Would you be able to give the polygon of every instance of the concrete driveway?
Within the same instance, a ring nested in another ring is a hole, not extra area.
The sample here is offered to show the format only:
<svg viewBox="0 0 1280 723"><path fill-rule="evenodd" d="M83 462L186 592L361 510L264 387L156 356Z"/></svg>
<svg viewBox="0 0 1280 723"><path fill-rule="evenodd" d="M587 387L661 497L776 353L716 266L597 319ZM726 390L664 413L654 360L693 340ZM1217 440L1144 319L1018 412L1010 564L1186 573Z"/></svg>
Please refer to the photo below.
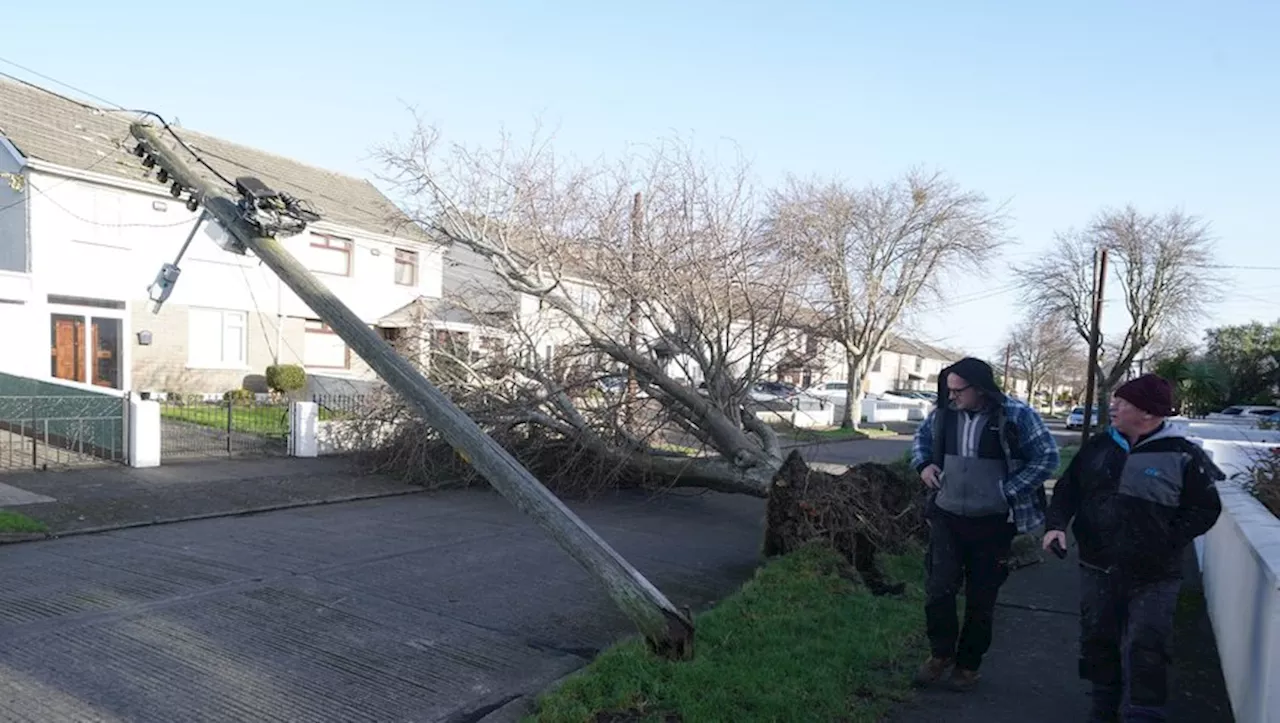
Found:
<svg viewBox="0 0 1280 723"><path fill-rule="evenodd" d="M369 501L130 530L7 547L0 556L0 689L0 721L473 721L514 698L541 689L632 629L598 586L543 533L496 494L480 490ZM576 506L583 518L678 604L701 608L733 591L756 568L763 521L762 500L713 494L679 494L655 500L628 494Z"/></svg>

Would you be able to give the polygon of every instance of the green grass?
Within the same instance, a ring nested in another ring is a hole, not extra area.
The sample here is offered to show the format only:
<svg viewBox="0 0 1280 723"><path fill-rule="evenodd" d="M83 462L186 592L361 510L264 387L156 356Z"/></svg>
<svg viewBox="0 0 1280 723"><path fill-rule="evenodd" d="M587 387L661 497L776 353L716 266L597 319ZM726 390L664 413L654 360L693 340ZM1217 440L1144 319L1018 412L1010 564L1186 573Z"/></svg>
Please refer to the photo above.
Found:
<svg viewBox="0 0 1280 723"><path fill-rule="evenodd" d="M285 436L288 432L288 408L283 406L277 407L257 406L259 407L231 407L231 427L234 432L254 434L265 436ZM223 405L194 405L181 407L162 407L162 416L173 420L196 424L225 431L227 427L227 407Z"/></svg>
<svg viewBox="0 0 1280 723"><path fill-rule="evenodd" d="M689 456L696 456L701 453L699 449L693 447L671 443L663 442L655 442L650 445L653 449L668 452Z"/></svg>
<svg viewBox="0 0 1280 723"><path fill-rule="evenodd" d="M48 531L48 527L44 523L21 514L6 510L0 510L0 532L7 533L43 533Z"/></svg>
<svg viewBox="0 0 1280 723"><path fill-rule="evenodd" d="M831 442L886 438L896 436L895 431L867 427L857 430L839 428L821 429L801 429L792 427L788 425L774 425L779 432L805 442Z"/></svg>
<svg viewBox="0 0 1280 723"><path fill-rule="evenodd" d="M909 695L909 676L926 654L922 600L923 559L920 553L882 559L891 579L908 581L908 593L900 597L872 597L865 589L836 575L838 558L826 549L810 548L771 562L740 590L709 612L697 616L696 656L692 661L673 662L655 658L634 638L607 651L580 673L540 699L536 715L527 720L575 723L599 720L637 720L697 722L702 721L875 721Z"/></svg>
<svg viewBox="0 0 1280 723"><path fill-rule="evenodd" d="M1055 479L1059 478L1064 474L1067 467L1074 458L1079 450L1078 446L1072 445L1068 445L1060 447L1060 462L1058 467L1054 474Z"/></svg>

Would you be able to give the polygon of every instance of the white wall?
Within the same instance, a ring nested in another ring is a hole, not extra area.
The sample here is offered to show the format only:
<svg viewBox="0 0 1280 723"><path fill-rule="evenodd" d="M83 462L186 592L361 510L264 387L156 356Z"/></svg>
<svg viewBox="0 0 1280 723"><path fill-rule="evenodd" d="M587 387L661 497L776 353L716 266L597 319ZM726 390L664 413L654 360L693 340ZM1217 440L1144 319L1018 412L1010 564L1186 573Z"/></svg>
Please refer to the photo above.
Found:
<svg viewBox="0 0 1280 723"><path fill-rule="evenodd" d="M33 310L33 291L31 275L23 273L0 271L0 327L10 339L46 339L49 332L47 322L41 323ZM49 350L47 344L23 343L9 344L0 357L0 370L22 376L44 376L50 371Z"/></svg>
<svg viewBox="0 0 1280 723"><path fill-rule="evenodd" d="M1223 511L1214 527L1194 543L1201 566L1206 600L1229 697L1236 720L1263 723L1280 723L1280 521L1248 493L1232 483L1219 484Z"/></svg>

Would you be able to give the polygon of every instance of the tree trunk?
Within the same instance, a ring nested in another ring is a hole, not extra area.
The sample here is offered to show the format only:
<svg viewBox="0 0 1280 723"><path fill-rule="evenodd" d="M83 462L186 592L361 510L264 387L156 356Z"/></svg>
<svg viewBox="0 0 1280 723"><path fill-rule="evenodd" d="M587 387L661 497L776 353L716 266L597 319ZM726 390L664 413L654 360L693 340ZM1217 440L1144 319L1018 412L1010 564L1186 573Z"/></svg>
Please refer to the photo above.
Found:
<svg viewBox="0 0 1280 723"><path fill-rule="evenodd" d="M1108 426L1110 421L1109 412L1109 405L1116 382L1111 377L1100 377L1098 382L1097 393L1095 400L1095 406L1098 420L1097 429L1102 429Z"/></svg>
<svg viewBox="0 0 1280 723"><path fill-rule="evenodd" d="M847 385L844 409L841 420L841 429L858 429L861 419L861 405L863 397L861 365L857 359L849 355L847 359Z"/></svg>

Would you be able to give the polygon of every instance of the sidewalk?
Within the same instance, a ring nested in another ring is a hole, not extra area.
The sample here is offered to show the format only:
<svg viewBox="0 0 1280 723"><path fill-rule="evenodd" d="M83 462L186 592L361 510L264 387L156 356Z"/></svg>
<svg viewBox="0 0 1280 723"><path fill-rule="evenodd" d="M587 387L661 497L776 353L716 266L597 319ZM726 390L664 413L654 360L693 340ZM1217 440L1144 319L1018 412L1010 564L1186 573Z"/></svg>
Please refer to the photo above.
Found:
<svg viewBox="0 0 1280 723"><path fill-rule="evenodd" d="M53 472L35 471L0 475L0 499L20 501L48 498L52 500L9 506L13 510L47 524L52 536L151 524L421 492L422 488L365 473L347 460L338 457L310 458L279 457L275 458L205 460L174 463L146 469L112 466Z"/></svg>
<svg viewBox="0 0 1280 723"><path fill-rule="evenodd" d="M890 719L894 723L993 723L1032 720L1038 723L1079 723L1088 719L1089 703L1087 683L1077 678L1078 628L1078 567L1074 553L1065 562L1046 554L1046 561L1014 572L1001 591L993 646L982 667L983 679L976 690L965 695L934 688L921 692ZM1170 722L1231 723L1233 718L1227 698L1212 633L1205 612L1193 556L1189 555L1189 564L1176 623L1170 705Z"/></svg>

